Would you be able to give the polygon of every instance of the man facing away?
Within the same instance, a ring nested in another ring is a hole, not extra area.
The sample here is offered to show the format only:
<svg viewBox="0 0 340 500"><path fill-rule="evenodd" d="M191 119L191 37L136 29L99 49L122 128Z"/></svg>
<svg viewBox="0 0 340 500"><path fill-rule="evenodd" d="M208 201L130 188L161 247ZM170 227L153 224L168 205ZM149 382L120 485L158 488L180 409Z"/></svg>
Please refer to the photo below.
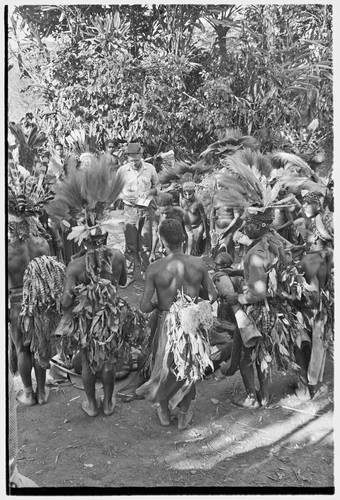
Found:
<svg viewBox="0 0 340 500"><path fill-rule="evenodd" d="M11 240L8 246L8 271L10 295L10 329L11 337L15 346L18 362L18 369L23 385L23 393L18 396L18 400L28 406L32 406L37 402L44 405L47 401L47 395L45 390L46 370L40 364L31 351L30 346L24 345L24 333L20 325L20 313L22 304L24 280L24 276L28 265L34 258L50 254L49 246L46 240L41 237L35 236L29 236L25 241L15 238ZM36 394L33 391L31 374L33 366L37 383Z"/></svg>
<svg viewBox="0 0 340 500"><path fill-rule="evenodd" d="M120 285L124 285L126 281L126 272L124 256L119 250L106 247L105 244L107 235L97 234L89 238L86 243L87 249L86 254L75 258L69 264L66 270L66 280L62 300L62 305L65 310L72 310L75 298L75 287L80 284L89 284L91 280L91 273L96 273L98 277L108 280L115 286ZM82 407L83 411L92 417L97 416L99 411L95 391L96 374L91 368L91 360L89 356L89 347L80 347L82 362L82 371L81 375L87 399L83 402ZM112 415L115 406L115 402L112 398L114 386L115 372L115 368L111 358L110 353L105 351L104 354L105 358L103 361L100 372L103 385L104 396L103 403L103 411L106 416ZM86 331L87 345L91 344L91 333ZM71 330L68 334L72 334Z"/></svg>
<svg viewBox="0 0 340 500"><path fill-rule="evenodd" d="M159 235L166 251L167 256L149 265L147 270L144 290L140 306L141 310L146 313L157 311L158 318L156 330L152 341L153 363L150 379L136 390L137 395L144 396L151 401L158 402L158 415L162 426L170 426L170 411L169 404L173 408L179 404L180 410L178 424L179 429L186 429L193 415L189 409L192 401L195 397L195 381L183 379L179 381L174 372L174 360L173 353L167 351L167 343L169 335L169 323L167 319L177 298L178 290L182 292L193 299L197 304L200 297L211 302L216 301L217 294L208 273L207 267L201 258L183 254L182 248L184 237L182 226L179 220L166 219L161 222L159 229ZM156 292L156 301L152 300Z"/></svg>
<svg viewBox="0 0 340 500"><path fill-rule="evenodd" d="M127 153L128 162L118 169L118 174L121 175L124 181L124 187L120 196L124 204L124 212L128 217L125 227L125 254L128 278L125 287L129 286L134 280L136 262L141 262L143 273L148 265L151 248L153 209L152 202L152 198L157 195L160 188L160 183L154 166L146 162L142 159L143 149L139 143L129 143L127 147ZM139 204L140 199L145 200L145 207Z"/></svg>

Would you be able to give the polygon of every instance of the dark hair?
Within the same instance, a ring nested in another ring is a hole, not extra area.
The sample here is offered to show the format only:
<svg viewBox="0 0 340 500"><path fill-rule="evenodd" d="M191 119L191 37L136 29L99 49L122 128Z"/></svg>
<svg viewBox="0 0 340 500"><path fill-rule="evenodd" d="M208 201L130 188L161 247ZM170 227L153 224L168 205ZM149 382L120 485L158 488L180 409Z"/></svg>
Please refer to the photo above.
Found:
<svg viewBox="0 0 340 500"><path fill-rule="evenodd" d="M110 143L111 144L115 147L115 141L113 140L107 140L105 144L106 149Z"/></svg>
<svg viewBox="0 0 340 500"><path fill-rule="evenodd" d="M220 252L215 258L214 260L215 264L223 264L227 266L225 267L231 266L232 262L233 264L233 259L231 255L229 253L225 252Z"/></svg>
<svg viewBox="0 0 340 500"><path fill-rule="evenodd" d="M51 155L51 153L47 151L46 151L42 153L41 158L45 158L45 157L49 159Z"/></svg>
<svg viewBox="0 0 340 500"><path fill-rule="evenodd" d="M183 228L181 222L175 219L166 219L161 222L159 229L159 233L160 237L164 239L170 246L176 246L180 244L184 241L184 237Z"/></svg>
<svg viewBox="0 0 340 500"><path fill-rule="evenodd" d="M161 193L157 196L156 201L157 205L160 206L171 206L173 203L173 196L169 193Z"/></svg>

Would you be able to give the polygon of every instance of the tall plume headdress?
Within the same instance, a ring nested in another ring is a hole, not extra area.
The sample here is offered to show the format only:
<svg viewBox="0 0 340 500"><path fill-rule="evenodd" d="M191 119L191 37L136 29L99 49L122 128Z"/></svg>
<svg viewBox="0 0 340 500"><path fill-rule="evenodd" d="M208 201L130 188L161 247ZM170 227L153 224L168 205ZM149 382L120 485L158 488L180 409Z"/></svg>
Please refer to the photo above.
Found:
<svg viewBox="0 0 340 500"><path fill-rule="evenodd" d="M109 232L116 232L119 223L126 221L119 211L112 211L112 206L119 196L123 188L124 184L122 176L111 170L109 165L104 164L94 157L91 157L89 165L83 169L78 169L73 166L69 169L68 176L56 188L56 194L54 198L47 208L48 213L57 220L62 220L66 221L72 217L77 218L78 225L72 228L72 231L68 234L68 239L73 239L80 245L84 239L98 235L104 235Z"/></svg>

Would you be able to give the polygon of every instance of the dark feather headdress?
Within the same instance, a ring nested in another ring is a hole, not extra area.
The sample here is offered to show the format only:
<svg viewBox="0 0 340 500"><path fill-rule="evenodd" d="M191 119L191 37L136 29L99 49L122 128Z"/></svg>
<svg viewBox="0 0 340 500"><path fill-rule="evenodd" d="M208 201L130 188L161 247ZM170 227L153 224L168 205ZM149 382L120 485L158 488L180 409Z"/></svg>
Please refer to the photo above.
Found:
<svg viewBox="0 0 340 500"><path fill-rule="evenodd" d="M74 239L80 244L83 239L99 234L115 231L119 223L125 220L121 215L112 210L112 205L118 198L123 188L124 184L122 176L111 170L111 166L101 163L96 157L92 156L89 164L86 168L78 170L74 167L70 168L66 179L59 184L56 188L56 196L47 208L48 213L52 216L60 220L65 220L70 219L73 215L78 221L78 226L74 227L68 237L68 239Z"/></svg>
<svg viewBox="0 0 340 500"><path fill-rule="evenodd" d="M259 147L259 143L254 137L247 135L243 135L239 130L233 129L227 129L225 133L225 137L213 143L205 150L199 155L203 158L210 153L221 155L231 154L243 147L245 148L256 149Z"/></svg>

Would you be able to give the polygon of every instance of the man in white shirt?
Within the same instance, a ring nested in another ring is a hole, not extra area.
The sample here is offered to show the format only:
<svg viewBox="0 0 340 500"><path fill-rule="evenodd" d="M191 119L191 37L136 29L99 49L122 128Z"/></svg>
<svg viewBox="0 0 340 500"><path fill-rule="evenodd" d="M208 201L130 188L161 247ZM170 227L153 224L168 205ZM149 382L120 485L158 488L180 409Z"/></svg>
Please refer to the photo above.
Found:
<svg viewBox="0 0 340 500"><path fill-rule="evenodd" d="M143 147L138 143L128 143L126 154L128 161L118 169L118 173L121 174L125 182L121 195L124 205L124 212L128 217L125 227L125 256L127 268L127 282L125 287L129 286L134 280L136 261L141 264L142 272L144 272L149 263L152 241L152 222L154 210L154 204L153 197L157 195L160 189L160 182L155 167L151 164L143 161L142 157L143 153Z"/></svg>

